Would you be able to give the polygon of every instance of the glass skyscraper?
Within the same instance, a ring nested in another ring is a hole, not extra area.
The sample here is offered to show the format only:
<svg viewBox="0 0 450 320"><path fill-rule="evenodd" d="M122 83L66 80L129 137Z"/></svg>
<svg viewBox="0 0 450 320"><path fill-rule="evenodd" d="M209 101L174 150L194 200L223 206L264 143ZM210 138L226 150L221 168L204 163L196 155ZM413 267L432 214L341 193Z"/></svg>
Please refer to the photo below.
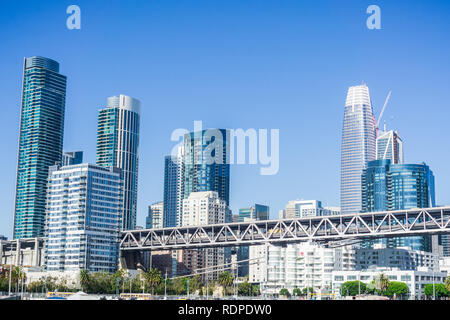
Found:
<svg viewBox="0 0 450 320"><path fill-rule="evenodd" d="M13 238L21 238L42 237L44 233L46 192L47 180L49 167L62 160L62 155L66 88L66 76L59 73L59 63L53 60L37 56L24 59L22 101L19 138L17 173Z"/></svg>
<svg viewBox="0 0 450 320"><path fill-rule="evenodd" d="M218 192L219 198L226 201L227 206L229 206L229 184L230 180L229 145L229 131L225 129L209 129L201 131L189 133L184 136L184 198L187 199L192 192L214 191ZM226 220L231 222L231 216Z"/></svg>
<svg viewBox="0 0 450 320"><path fill-rule="evenodd" d="M398 133L398 132L392 130L388 131L385 130L384 132L379 132L376 142L376 148L377 160L391 159L392 164L399 164L403 163L403 143Z"/></svg>
<svg viewBox="0 0 450 320"><path fill-rule="evenodd" d="M361 208L361 175L363 170L368 162L376 159L376 125L370 97L369 88L365 84L358 86L350 87L348 91L345 107L342 136L341 155L341 210L342 214L354 214L360 212Z"/></svg>
<svg viewBox="0 0 450 320"><path fill-rule="evenodd" d="M181 226L182 208L182 202L184 195L184 167L183 163L184 149L182 146L178 148L177 155L170 155L165 157L164 180L164 206L163 221L164 227L170 227Z"/></svg>
<svg viewBox="0 0 450 320"><path fill-rule="evenodd" d="M434 176L433 173L426 164L394 164L389 160L377 160L369 162L367 168L363 170L362 179L362 212L370 212L404 210L415 208L426 208L435 206ZM370 241L364 243L363 247L371 247L374 243L383 242L389 247L402 247L406 246L410 247L414 250L431 251L431 236L414 236L410 237L394 238Z"/></svg>
<svg viewBox="0 0 450 320"><path fill-rule="evenodd" d="M97 164L103 167L117 167L123 170L124 186L124 198L123 229L134 229L136 224L137 200L138 166L139 136L140 120L140 102L134 98L124 95L109 97L107 101L107 107L99 111L98 120L97 143Z"/></svg>

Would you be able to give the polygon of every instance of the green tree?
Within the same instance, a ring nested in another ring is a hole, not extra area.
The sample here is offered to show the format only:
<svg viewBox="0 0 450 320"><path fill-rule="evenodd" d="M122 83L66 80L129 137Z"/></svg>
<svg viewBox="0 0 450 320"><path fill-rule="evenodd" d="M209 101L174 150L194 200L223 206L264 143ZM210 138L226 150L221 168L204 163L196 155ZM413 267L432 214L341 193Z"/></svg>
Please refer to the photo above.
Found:
<svg viewBox="0 0 450 320"><path fill-rule="evenodd" d="M308 288L303 288L302 293L303 296L307 296L309 293L310 295L315 293L314 288L312 287L306 287Z"/></svg>
<svg viewBox="0 0 450 320"><path fill-rule="evenodd" d="M385 295L391 297L393 297L395 295L397 297L404 297L408 294L409 290L408 285L407 287L406 283L394 281L391 281L385 292Z"/></svg>
<svg viewBox="0 0 450 320"><path fill-rule="evenodd" d="M340 289L340 292L341 296L357 296L359 293L364 294L367 290L366 284L362 282L358 281L348 281L344 283L343 283Z"/></svg>
<svg viewBox="0 0 450 320"><path fill-rule="evenodd" d="M238 284L238 295L245 296L251 296L252 294L252 286L248 281L244 281L244 282Z"/></svg>
<svg viewBox="0 0 450 320"><path fill-rule="evenodd" d="M445 281L445 286L448 292L449 291L450 293L450 276L448 276Z"/></svg>
<svg viewBox="0 0 450 320"><path fill-rule="evenodd" d="M449 295L449 293L444 284L443 284L437 283L439 284L426 284L424 288L424 293L427 297L432 298L434 294L436 298L438 298L445 297ZM434 291L433 289L434 286Z"/></svg>
<svg viewBox="0 0 450 320"><path fill-rule="evenodd" d="M293 296L298 296L296 297L302 296L302 292L300 288L294 288L293 291Z"/></svg>
<svg viewBox="0 0 450 320"><path fill-rule="evenodd" d="M384 294L389 286L389 278L385 275L382 273L376 277L374 282L375 286L375 287L381 295L385 295Z"/></svg>
<svg viewBox="0 0 450 320"><path fill-rule="evenodd" d="M156 268L152 268L146 273L145 273L144 277L148 284L152 290L152 296L154 293L154 291L157 286L162 282L162 275L160 270Z"/></svg>
<svg viewBox="0 0 450 320"><path fill-rule="evenodd" d="M195 275L195 276L191 278L189 282L189 286L190 292L194 293L198 291L202 288L203 284L201 280L200 275Z"/></svg>
<svg viewBox="0 0 450 320"><path fill-rule="evenodd" d="M280 290L279 294L280 296L289 297L291 296L290 291L289 293L288 289L284 288Z"/></svg>
<svg viewBox="0 0 450 320"><path fill-rule="evenodd" d="M233 285L233 277L231 273L226 271L224 271L219 275L218 282L218 283L223 287L224 291L225 296L227 293L227 289Z"/></svg>
<svg viewBox="0 0 450 320"><path fill-rule="evenodd" d="M89 291L90 287L90 275L88 270L83 269L83 270L80 271L80 283L82 291L86 292L87 293Z"/></svg>

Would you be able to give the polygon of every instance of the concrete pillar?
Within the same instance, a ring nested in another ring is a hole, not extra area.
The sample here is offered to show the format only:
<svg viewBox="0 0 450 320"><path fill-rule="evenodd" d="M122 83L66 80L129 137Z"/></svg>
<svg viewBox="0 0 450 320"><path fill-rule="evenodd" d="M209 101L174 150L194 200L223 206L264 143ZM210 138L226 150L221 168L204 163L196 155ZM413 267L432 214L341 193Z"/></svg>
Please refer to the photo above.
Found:
<svg viewBox="0 0 450 320"><path fill-rule="evenodd" d="M0 240L0 264L3 264L3 242L4 241Z"/></svg>
<svg viewBox="0 0 450 320"><path fill-rule="evenodd" d="M35 238L35 242L34 255L32 263L32 266L39 266L39 251L40 253L39 246L39 239L37 238Z"/></svg>
<svg viewBox="0 0 450 320"><path fill-rule="evenodd" d="M21 242L20 244L20 239L17 239L16 242L16 258L15 265L18 266L20 265L20 248Z"/></svg>

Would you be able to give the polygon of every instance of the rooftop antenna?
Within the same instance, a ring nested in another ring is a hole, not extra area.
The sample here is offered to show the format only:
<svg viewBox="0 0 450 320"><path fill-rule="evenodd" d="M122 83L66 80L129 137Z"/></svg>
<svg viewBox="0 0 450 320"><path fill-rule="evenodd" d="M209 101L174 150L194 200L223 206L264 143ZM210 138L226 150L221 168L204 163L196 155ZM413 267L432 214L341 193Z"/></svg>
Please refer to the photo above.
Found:
<svg viewBox="0 0 450 320"><path fill-rule="evenodd" d="M392 91L389 91L388 95L385 102L380 114L380 115L376 124L377 130L379 127L379 125L382 118L387 105L391 95Z"/></svg>

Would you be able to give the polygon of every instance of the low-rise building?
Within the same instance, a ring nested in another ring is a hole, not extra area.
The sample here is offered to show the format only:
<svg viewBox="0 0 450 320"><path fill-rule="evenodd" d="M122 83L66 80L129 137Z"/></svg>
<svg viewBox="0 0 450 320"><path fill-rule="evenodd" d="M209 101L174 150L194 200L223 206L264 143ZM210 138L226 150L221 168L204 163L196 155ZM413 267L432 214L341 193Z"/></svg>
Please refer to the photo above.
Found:
<svg viewBox="0 0 450 320"><path fill-rule="evenodd" d="M381 274L385 275L392 281L404 282L409 287L409 293L407 298L412 300L424 298L424 288L426 284L435 283L444 283L448 273L442 272L437 272L423 267L419 267L418 270L401 270L397 268L375 268L364 270L333 271L332 276L332 291L337 297L341 297L340 290L342 284L348 281L360 281L366 284L370 283L374 280Z"/></svg>

